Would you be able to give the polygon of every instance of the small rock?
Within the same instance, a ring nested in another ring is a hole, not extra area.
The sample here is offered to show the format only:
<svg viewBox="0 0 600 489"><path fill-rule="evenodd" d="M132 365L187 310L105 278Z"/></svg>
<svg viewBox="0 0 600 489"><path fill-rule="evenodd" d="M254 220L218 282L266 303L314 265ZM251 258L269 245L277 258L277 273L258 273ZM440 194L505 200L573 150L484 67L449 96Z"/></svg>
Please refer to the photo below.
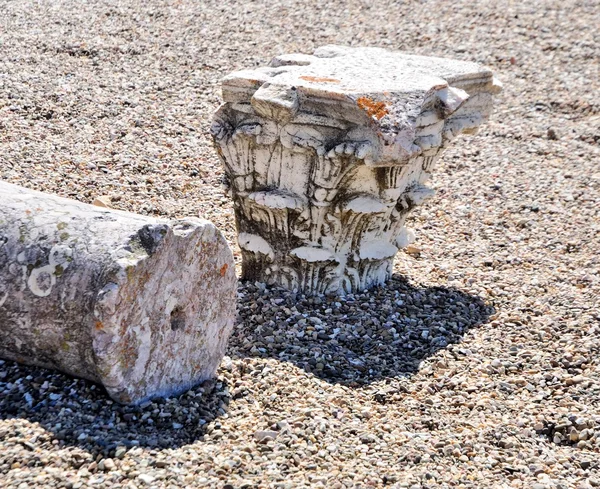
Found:
<svg viewBox="0 0 600 489"><path fill-rule="evenodd" d="M419 257L421 254L421 249L414 245L409 245L404 248L405 253L409 254L411 256L415 257Z"/></svg>
<svg viewBox="0 0 600 489"><path fill-rule="evenodd" d="M364 433L359 436L359 439L362 443L367 444L375 443L378 441L376 436L372 434L368 433Z"/></svg>
<svg viewBox="0 0 600 489"><path fill-rule="evenodd" d="M113 208L112 203L111 197L104 195L106 196L101 196L97 197L93 200L92 204L96 206L108 208Z"/></svg>
<svg viewBox="0 0 600 489"><path fill-rule="evenodd" d="M152 476L148 474L139 474L136 478L145 484L148 485L152 484L153 481L154 483L155 478Z"/></svg>
<svg viewBox="0 0 600 489"><path fill-rule="evenodd" d="M119 459L122 459L125 455L127 453L127 449L125 447L121 446L119 447L117 447L115 451L115 457Z"/></svg>
<svg viewBox="0 0 600 489"><path fill-rule="evenodd" d="M98 469L104 471L109 471L114 470L116 466L114 461L109 458L101 460L98 464Z"/></svg>
<svg viewBox="0 0 600 489"><path fill-rule="evenodd" d="M570 377L565 379L565 384L569 386L576 385L581 383L585 381L585 377L584 377L580 375L575 375L577 376Z"/></svg>
<svg viewBox="0 0 600 489"><path fill-rule="evenodd" d="M273 440L277 437L278 433L277 431L265 430L259 430L254 433L254 436L255 440L259 443L265 443Z"/></svg>

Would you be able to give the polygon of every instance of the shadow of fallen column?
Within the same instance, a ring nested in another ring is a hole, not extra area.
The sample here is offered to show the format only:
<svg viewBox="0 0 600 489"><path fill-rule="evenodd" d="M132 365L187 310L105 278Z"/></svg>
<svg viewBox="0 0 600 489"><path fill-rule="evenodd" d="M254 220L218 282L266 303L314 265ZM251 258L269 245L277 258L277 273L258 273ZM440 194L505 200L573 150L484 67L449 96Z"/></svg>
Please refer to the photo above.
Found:
<svg viewBox="0 0 600 489"><path fill-rule="evenodd" d="M118 451L138 447L155 449L176 448L203 439L207 429L218 429L219 417L227 411L230 398L228 385L222 378L206 381L177 397L164 399L160 398L134 406L125 406L112 401L102 386L58 372L41 368L25 366L6 360L0 367L0 420L14 419L18 424L11 424L0 430L0 440L20 432L18 419L40 424L48 433L34 438L39 443L57 443L61 446L75 446L84 450L84 456L76 452L70 453L66 461L76 469L100 455L104 457L118 457Z"/></svg>
<svg viewBox="0 0 600 489"><path fill-rule="evenodd" d="M234 360L247 357L270 358L291 363L329 382L359 387L387 378L411 377L423 360L450 344L459 342L469 329L487 321L494 310L479 298L451 288L439 287L415 287L400 276L394 276L385 286L345 297L307 297L284 289L249 283L239 284L238 323L230 340L227 354ZM207 430L219 429L219 417L226 412L231 398L230 387L223 377L203 383L178 397L154 400L138 406L124 406L111 401L102 386L58 372L4 361L0 366L0 419L21 419L40 424L47 432L38 442L80 447L85 455L73 452L67 462L75 469L99 456L114 457L124 448L173 448L204 439ZM18 424L0 432L0 438L13 436L20 429Z"/></svg>
<svg viewBox="0 0 600 489"><path fill-rule="evenodd" d="M341 383L351 387L364 385L387 378L406 377L416 372L422 361L450 344L459 342L468 330L487 321L495 311L480 298L452 288L440 287L414 287L403 276L395 275L386 285L365 292L344 297L308 297L278 288L269 288L259 284L241 283L238 322L229 344L228 354L234 357L270 357L289 362L331 383Z"/></svg>

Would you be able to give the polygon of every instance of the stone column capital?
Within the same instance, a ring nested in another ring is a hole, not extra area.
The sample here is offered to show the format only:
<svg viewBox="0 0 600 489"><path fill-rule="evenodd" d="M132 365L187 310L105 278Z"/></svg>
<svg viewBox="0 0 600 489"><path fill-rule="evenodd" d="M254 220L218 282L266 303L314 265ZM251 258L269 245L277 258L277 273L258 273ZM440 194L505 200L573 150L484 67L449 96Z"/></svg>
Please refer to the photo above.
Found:
<svg viewBox="0 0 600 489"><path fill-rule="evenodd" d="M434 194L425 184L442 149L459 133L473 134L491 112L492 96L502 89L490 70L475 63L413 55L376 48L357 48L326 46L316 50L312 55L296 54L278 56L271 61L270 66L236 72L225 77L222 83L224 103L215 116L212 131L218 152L231 182L243 260L243 276L312 293L351 292L382 283L390 276L393 255L408 242L404 221L407 212Z"/></svg>

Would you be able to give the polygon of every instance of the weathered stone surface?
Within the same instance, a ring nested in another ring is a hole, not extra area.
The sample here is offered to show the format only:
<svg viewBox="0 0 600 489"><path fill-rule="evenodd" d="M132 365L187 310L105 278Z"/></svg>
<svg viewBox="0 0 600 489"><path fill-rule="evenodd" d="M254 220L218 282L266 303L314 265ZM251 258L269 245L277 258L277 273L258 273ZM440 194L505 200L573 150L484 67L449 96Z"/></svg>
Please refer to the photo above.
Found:
<svg viewBox="0 0 600 489"><path fill-rule="evenodd" d="M227 340L233 326L236 300L236 278L232 253L222 235L211 222L198 219L167 221L89 205L0 182L0 357L29 364L53 368L103 384L113 399L123 403L136 403L150 397L175 394L213 375L224 353Z"/></svg>
<svg viewBox="0 0 600 489"><path fill-rule="evenodd" d="M295 54L276 57L267 67L233 73L223 79L224 104L215 115L212 131L218 153L230 178L243 257L243 278L273 283L310 293L341 293L361 290L384 282L391 274L393 258L399 248L408 246L415 237L403 226L407 213L430 198L435 193L425 185L443 148L459 133L473 134L492 111L492 95L501 90L490 70L474 63L410 55L376 48L349 48L327 45L311 55Z"/></svg>

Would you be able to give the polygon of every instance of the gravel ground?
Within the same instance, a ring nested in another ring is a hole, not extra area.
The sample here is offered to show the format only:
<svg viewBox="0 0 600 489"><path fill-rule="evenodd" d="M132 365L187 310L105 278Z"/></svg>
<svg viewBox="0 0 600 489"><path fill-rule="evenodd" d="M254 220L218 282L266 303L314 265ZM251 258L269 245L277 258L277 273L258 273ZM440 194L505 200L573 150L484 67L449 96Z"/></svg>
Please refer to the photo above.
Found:
<svg viewBox="0 0 600 489"><path fill-rule="evenodd" d="M345 298L306 298L253 283L239 286L240 319L218 377L181 396L132 408L114 405L99 386L52 372L0 361L0 486L4 488L85 487L349 488L368 487L579 488L600 487L600 201L599 2L581 0L510 2L443 1L371 2L329 0L229 2L178 0L46 1L0 0L0 179L89 202L104 195L116 208L163 216L201 215L215 221L234 244L232 205L222 187L223 175L207 134L212 114L219 104L219 79L230 70L265 64L275 54L310 51L323 44L370 45L481 62L492 67L505 86L492 121L476 137L461 139L446 153L436 174L437 198L413 217L420 253L398 256L395 277L387 287Z"/></svg>

